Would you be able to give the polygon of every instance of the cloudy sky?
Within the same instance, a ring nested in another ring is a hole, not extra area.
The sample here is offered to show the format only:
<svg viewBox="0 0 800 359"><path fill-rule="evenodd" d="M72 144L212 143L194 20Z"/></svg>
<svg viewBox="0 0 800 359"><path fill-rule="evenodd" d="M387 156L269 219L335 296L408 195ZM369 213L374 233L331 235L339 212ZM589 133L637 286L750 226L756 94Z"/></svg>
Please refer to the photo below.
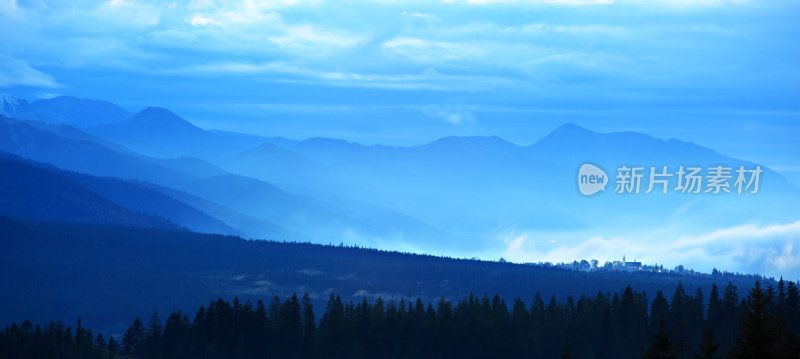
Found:
<svg viewBox="0 0 800 359"><path fill-rule="evenodd" d="M657 0L399 1L155 1L133 0L89 1L0 0L0 93L32 99L63 94L114 101L134 111L150 105L167 107L200 126L298 138L327 135L366 143L419 144L447 135L498 135L521 144L529 144L568 120L598 131L639 130L663 138L675 137L705 145L730 155L765 163L800 181L800 161L795 156L800 125L800 33L800 1Z"/></svg>

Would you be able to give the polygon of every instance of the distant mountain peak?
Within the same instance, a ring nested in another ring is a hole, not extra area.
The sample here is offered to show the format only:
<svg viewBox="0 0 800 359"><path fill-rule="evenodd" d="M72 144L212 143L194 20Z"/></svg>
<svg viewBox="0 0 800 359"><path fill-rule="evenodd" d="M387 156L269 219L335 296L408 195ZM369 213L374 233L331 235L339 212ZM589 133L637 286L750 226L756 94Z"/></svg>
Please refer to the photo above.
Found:
<svg viewBox="0 0 800 359"><path fill-rule="evenodd" d="M571 142L578 141L583 141L598 134L594 132L571 122L569 122L560 126L548 134L536 143L543 143L554 142L561 143L565 141Z"/></svg>
<svg viewBox="0 0 800 359"><path fill-rule="evenodd" d="M149 118L160 119L165 118L183 120L179 116L167 109L160 107L148 107L143 110L135 114L133 118Z"/></svg>
<svg viewBox="0 0 800 359"><path fill-rule="evenodd" d="M464 143L469 142L469 138L467 137L453 136L447 136L435 140L427 144L427 146L434 146L450 144L460 144Z"/></svg>
<svg viewBox="0 0 800 359"><path fill-rule="evenodd" d="M486 145L490 144L505 145L514 145L513 143L506 140L501 137L494 135L489 136L448 136L440 138L431 142L426 145L429 146L433 145L450 144L473 144Z"/></svg>
<svg viewBox="0 0 800 359"><path fill-rule="evenodd" d="M316 143L339 144L344 144L348 145L353 144L357 144L343 139L339 139L326 137L312 137L307 139L302 141L302 142L311 143Z"/></svg>
<svg viewBox="0 0 800 359"><path fill-rule="evenodd" d="M62 96L58 96L47 99L43 99L44 101L59 102L80 102L84 101L88 102L92 101L101 102L105 102L107 101L97 100L91 100L78 98L73 96L63 95Z"/></svg>
<svg viewBox="0 0 800 359"><path fill-rule="evenodd" d="M356 142L351 142L346 140L333 138L323 137L313 137L308 139L307 139L300 142L299 145L304 146L320 147L337 148L359 149L365 147Z"/></svg>
<svg viewBox="0 0 800 359"><path fill-rule="evenodd" d="M557 128L550 133L553 134L565 134L584 133L582 134L589 133L594 133L594 132L578 125L572 122L567 122Z"/></svg>
<svg viewBox="0 0 800 359"><path fill-rule="evenodd" d="M487 147L486 145L491 142L498 141L496 140L505 141L497 137L467 136L446 136L433 141L421 147L426 148L452 148L456 149L471 148L478 148Z"/></svg>
<svg viewBox="0 0 800 359"><path fill-rule="evenodd" d="M167 109L159 107L147 107L147 108L135 114L127 123L151 126L157 126L160 128L182 128L186 130L199 131L204 131L193 124Z"/></svg>

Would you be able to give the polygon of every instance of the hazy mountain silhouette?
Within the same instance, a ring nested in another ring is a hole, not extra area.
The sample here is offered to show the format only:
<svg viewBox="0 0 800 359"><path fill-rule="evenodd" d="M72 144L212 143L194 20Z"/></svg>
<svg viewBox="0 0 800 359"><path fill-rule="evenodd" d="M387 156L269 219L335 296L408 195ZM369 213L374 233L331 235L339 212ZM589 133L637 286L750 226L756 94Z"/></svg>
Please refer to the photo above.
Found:
<svg viewBox="0 0 800 359"><path fill-rule="evenodd" d="M268 183L250 178L232 175L203 178L183 185L182 190L208 200L236 210L250 217L261 218L298 233L317 242L326 243L330 241L338 241L349 236L350 241L357 240L364 245L375 245L376 240L389 240L400 238L415 242L439 237L443 242L448 239L443 232L436 230L413 218L391 210L374 205L358 205L352 201L325 202L313 197L294 195Z"/></svg>
<svg viewBox="0 0 800 359"><path fill-rule="evenodd" d="M242 236L257 239L309 241L312 239L299 233L271 222L268 220L247 215L222 205L194 195L178 190L151 183L142 183L142 185L176 199L218 219L241 232Z"/></svg>
<svg viewBox="0 0 800 359"><path fill-rule="evenodd" d="M49 99L42 99L29 103L25 100L6 97L0 100L0 114L21 119L37 120L50 123L65 124L82 128L104 124L120 122L130 117L131 113L118 105L105 101L86 99L81 99L69 96L60 96Z"/></svg>
<svg viewBox="0 0 800 359"><path fill-rule="evenodd" d="M647 165L709 165L715 163L723 163L730 165L741 163L752 164L746 161L736 160L722 155L710 149L704 147L674 139L666 141L641 133L633 132L597 133L568 122L556 129L532 145L527 146L524 150L527 155L545 161L570 163L579 165L585 161L604 162L615 162L632 165L642 164Z"/></svg>
<svg viewBox="0 0 800 359"><path fill-rule="evenodd" d="M43 168L16 159L12 156L0 152L0 173L4 174L0 179L0 213L17 217L51 221L76 222L176 229L182 228L163 218L139 212L123 206L91 190L61 171Z"/></svg>
<svg viewBox="0 0 800 359"><path fill-rule="evenodd" d="M68 169L98 175L148 181L187 194L206 209L229 217L225 222L248 236L265 236L270 227L277 238L301 238L322 242L346 240L355 243L403 242L421 250L433 250L438 245L477 249L495 245L498 237L506 233L533 230L569 231L578 229L651 228L676 223L689 230L707 231L742 223L795 221L799 214L794 203L800 199L800 191L774 171L764 167L759 194L718 196L675 193L632 196L613 193L616 170L620 165L657 166L712 166L717 165L754 167L753 163L731 158L704 147L674 139L664 140L636 132L598 133L573 124L564 124L530 146L520 146L497 137L447 137L422 145L410 147L360 144L339 139L315 138L300 141L276 137L270 138L201 129L165 109L147 108L125 121L90 128L91 135L73 128L7 120L0 123L1 150ZM586 161L601 166L611 179L605 191L588 200L578 193L576 180L577 168ZM649 181L645 175L641 187L645 192ZM760 208L748 212L741 208Z"/></svg>
<svg viewBox="0 0 800 359"><path fill-rule="evenodd" d="M317 178L325 177L330 178L327 167L298 153L277 146L271 143L267 142L253 148L242 152L233 156L222 164L229 171L260 179L281 185L295 186L308 186L313 187Z"/></svg>
<svg viewBox="0 0 800 359"><path fill-rule="evenodd" d="M77 222L171 228L175 229L182 228L205 233L242 234L221 221L163 193L152 189L145 183L108 177L97 177L76 172L64 171L49 165L32 162L0 151L0 160L5 173L12 174L3 188L6 203L0 213L17 217L56 221ZM133 218L130 220L119 220L120 216ZM33 199L29 204L25 198ZM88 216L85 211L93 211Z"/></svg>
<svg viewBox="0 0 800 359"><path fill-rule="evenodd" d="M748 161L728 157L705 147L675 139L663 140L642 133L632 132L598 133L569 123L558 128L537 142L523 149L527 155L538 160L572 165L570 177L574 178L578 167L587 162L599 165L611 178L606 190L607 194L597 196L590 201L575 195L576 181L566 181L554 184L551 190L562 198L563 203L580 210L587 221L604 224L610 228L622 226L629 228L642 228L655 226L674 220L685 228L703 231L755 221L764 223L794 221L800 214L790 202L800 198L800 191L779 174L763 165L758 195L737 195L689 194L672 191L664 196L658 192L647 195L618 195L614 193L616 172L619 167L625 165L629 167L640 166L644 168L640 194L648 190L650 166L656 167L656 171L661 171L663 166L668 166L673 174L679 166L697 166L703 169L701 175L705 176L709 167L720 165L732 168L731 189L736 176L735 169L742 165L751 170L757 165ZM672 190L677 184L676 175L672 176L670 184ZM759 208L759 211L743 211L742 208ZM613 209L615 216L607 216L608 209Z"/></svg>
<svg viewBox="0 0 800 359"><path fill-rule="evenodd" d="M214 203L196 202L226 218L228 226L233 226L237 232L250 237L290 239L294 240L339 241L346 237L353 241L385 237L406 238L425 233L418 240L440 236L440 232L410 217L375 205L358 208L349 201L344 208L335 203L328 203L306 196L302 197L289 193L266 182L230 174L202 160L191 158L155 159L133 153L128 150L118 151L102 145L102 140L95 142L93 137L73 128L68 131L58 126L58 132L69 132L69 138L50 131L51 126L34 125L28 121L19 121L3 117L0 121L0 150L37 161L49 163L64 169L101 176L148 181L170 188L175 188ZM220 233L231 233L231 228L218 226ZM196 230L209 231L213 226L199 227L193 226ZM237 223L241 228L229 222Z"/></svg>
<svg viewBox="0 0 800 359"><path fill-rule="evenodd" d="M167 158L187 156L206 158L216 158L223 156L230 155L256 145L262 141L259 137L252 136L206 131L192 124L166 109L154 107L149 107L137 113L127 120L122 122L98 126L88 129L90 133L101 138L119 143L140 153L154 157Z"/></svg>
<svg viewBox="0 0 800 359"><path fill-rule="evenodd" d="M107 147L93 140L69 138L34 125L27 121L20 121L0 116L0 150L14 154L18 156L36 161L49 163L63 169L102 176L147 180L159 183L175 183L192 178L192 176L149 161L144 158Z"/></svg>
<svg viewBox="0 0 800 359"><path fill-rule="evenodd" d="M797 221L799 190L765 167L759 195L688 195L679 193L630 196L613 194L614 182L592 199L579 195L576 185L577 167L589 160L613 177L619 165L754 165L675 138L667 141L636 132L599 133L568 123L529 146L520 146L497 137L446 137L424 145L407 147L360 144L337 139L315 138L300 141L203 130L165 109L150 108L124 119L91 114L111 120L84 131L65 124L98 122L73 113L48 118L43 114L61 111L57 101L39 105L39 122L0 117L0 149L24 158L0 155L0 231L4 251L0 251L0 279L7 289L0 293L0 320L72 320L79 315L97 327L125 327L131 319L112 316L121 305L129 314L192 308L220 296L250 298L309 291L317 301L334 291L350 299L417 296L429 301L444 297L456 300L469 293L497 293L507 298L521 297L528 303L538 290L547 298L620 289L628 283L644 291L672 290L680 279L688 289L734 280L742 289L750 286L754 276L681 276L651 273L588 273L505 263L473 261L334 246L242 240L231 236L203 235L185 230L241 235L245 237L407 249L432 253L477 253L508 244L499 240L500 234L539 230L656 228L665 225L709 231L735 223ZM2 112L17 115L32 104L4 99ZM99 108L107 105L77 101Z"/></svg>
<svg viewBox="0 0 800 359"><path fill-rule="evenodd" d="M285 181L295 176L306 189L370 201L395 209L454 234L485 234L490 236L500 230L557 228L564 229L623 226L643 228L663 224L665 219L673 219L702 230L716 229L708 225L723 226L752 221L795 221L799 213L788 198L800 198L798 190L777 173L763 166L759 196L736 196L718 197L673 193L662 198L657 194L637 198L614 194L616 169L622 165L651 167L670 166L673 173L679 165L708 167L718 165L755 167L753 163L728 157L704 147L674 139L662 140L637 132L598 133L570 123L558 128L530 146L520 146L496 137L446 137L421 146L403 147L373 145L367 146L341 140L318 138L301 141L270 139L258 149L246 151L234 157L233 164L242 163L247 165L227 167L233 173L242 171L259 178ZM611 179L605 194L588 201L577 193L576 171L584 161L602 165ZM644 174L641 193L647 190L649 172ZM760 211L740 211L743 205L750 208L764 208ZM617 215L609 217L605 211L612 207Z"/></svg>

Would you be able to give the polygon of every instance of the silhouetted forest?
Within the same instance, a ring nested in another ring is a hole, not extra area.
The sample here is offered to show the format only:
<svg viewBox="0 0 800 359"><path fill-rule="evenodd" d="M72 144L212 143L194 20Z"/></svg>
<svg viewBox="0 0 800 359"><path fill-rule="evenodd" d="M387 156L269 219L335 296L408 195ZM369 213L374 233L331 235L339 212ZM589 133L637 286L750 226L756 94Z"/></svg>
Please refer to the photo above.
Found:
<svg viewBox="0 0 800 359"><path fill-rule="evenodd" d="M547 300L537 296L533 303L524 303L519 298L508 304L500 297L470 295L455 303L442 299L434 302L377 299L373 301L345 302L338 296L330 295L323 315L317 321L309 296L274 297L268 302L212 301L192 315L178 311L171 313L163 322L155 312L146 322L136 318L120 338L107 338L81 326L80 319L75 330L58 322L45 327L35 326L28 321L20 325L13 324L0 333L0 358L369 358L798 358L800 354L800 292L796 283L781 281L774 287L756 282L746 298L740 300L737 289L731 283L721 290L715 284L707 295L700 290L690 295L679 282L670 300L660 291L649 301L645 293L636 291L629 286L619 293L571 298L559 303L554 297Z"/></svg>
<svg viewBox="0 0 800 359"><path fill-rule="evenodd" d="M339 294L344 302L359 301L365 296L371 303L379 296L386 298L418 298L435 304L441 297L454 302L471 293L488 293L509 299L520 297L524 303L533 303L537 290L546 301L553 295L558 301L614 291L629 285L652 296L659 290L670 294L680 280L689 294L700 288L709 294L712 283L732 283L739 288L739 296L744 296L756 280L776 286L776 281L758 276L715 272L711 274L680 272L579 271L544 265L530 265L461 259L334 245L265 241L249 241L234 237L155 229L21 220L0 216L0 243L0 281L6 290L0 292L0 316L0 324L30 320L39 323L55 320L70 322L81 316L85 326L113 335L121 335L130 323L130 313L170 312L176 310L190 312L211 299L236 295L245 303L278 294L285 299L295 293L309 292L319 318L324 311L329 293Z"/></svg>

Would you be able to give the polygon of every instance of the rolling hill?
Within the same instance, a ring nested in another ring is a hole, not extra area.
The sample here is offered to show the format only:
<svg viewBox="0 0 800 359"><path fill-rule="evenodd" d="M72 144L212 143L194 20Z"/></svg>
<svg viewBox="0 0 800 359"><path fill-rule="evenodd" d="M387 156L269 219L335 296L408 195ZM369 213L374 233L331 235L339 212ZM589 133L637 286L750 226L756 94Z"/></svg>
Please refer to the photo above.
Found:
<svg viewBox="0 0 800 359"><path fill-rule="evenodd" d="M660 289L669 294L680 281L691 294L700 286L708 294L712 282L724 287L730 281L744 293L758 277L734 275L693 275L666 273L580 272L541 266L459 259L348 247L285 242L249 241L229 236L205 235L188 232L129 227L43 222L0 217L0 231L4 250L0 252L0 280L7 290L0 291L0 323L30 319L38 322L60 319L70 323L80 316L86 326L119 335L135 316L145 317L154 311L165 313L176 309L191 310L216 298L267 299L273 296L309 292L316 308L322 308L330 293L341 295L343 300L419 298L426 302L444 298L457 300L470 294L496 294L509 299L518 297L530 304L537 294L546 299L552 297L563 300L568 296L592 295L619 290L629 284L651 296Z"/></svg>
<svg viewBox="0 0 800 359"><path fill-rule="evenodd" d="M60 170L50 165L32 162L0 151L0 166L4 173L14 174L2 177L0 213L17 217L52 221L89 223L190 230L205 233L240 234L237 230L214 218L182 202L150 188L143 183L108 177L97 177L79 173Z"/></svg>
<svg viewBox="0 0 800 359"><path fill-rule="evenodd" d="M59 172L38 167L28 163L10 159L8 155L0 153L0 184L0 213L24 218L65 222L76 222L176 229L182 228L163 218L138 212L122 206L95 192Z"/></svg>
<svg viewBox="0 0 800 359"><path fill-rule="evenodd" d="M164 195L172 189L203 199L194 203L203 204L205 210L213 211L232 222L220 227L218 219L215 225L199 227L195 221L190 227L220 233L238 233L249 237L300 240L312 240L322 243L346 241L353 244L360 239L376 245L377 241L398 241L416 235L422 242L436 237L447 238L441 232L404 214L374 204L360 205L353 200L329 202L306 195L295 195L264 181L229 173L203 160L187 157L167 159L158 159L137 154L120 145L105 146L106 139L98 139L77 129L60 126L55 127L35 122L0 117L0 150L25 158L54 165L62 169L98 176L150 182L166 189ZM232 223L238 226L231 231Z"/></svg>

